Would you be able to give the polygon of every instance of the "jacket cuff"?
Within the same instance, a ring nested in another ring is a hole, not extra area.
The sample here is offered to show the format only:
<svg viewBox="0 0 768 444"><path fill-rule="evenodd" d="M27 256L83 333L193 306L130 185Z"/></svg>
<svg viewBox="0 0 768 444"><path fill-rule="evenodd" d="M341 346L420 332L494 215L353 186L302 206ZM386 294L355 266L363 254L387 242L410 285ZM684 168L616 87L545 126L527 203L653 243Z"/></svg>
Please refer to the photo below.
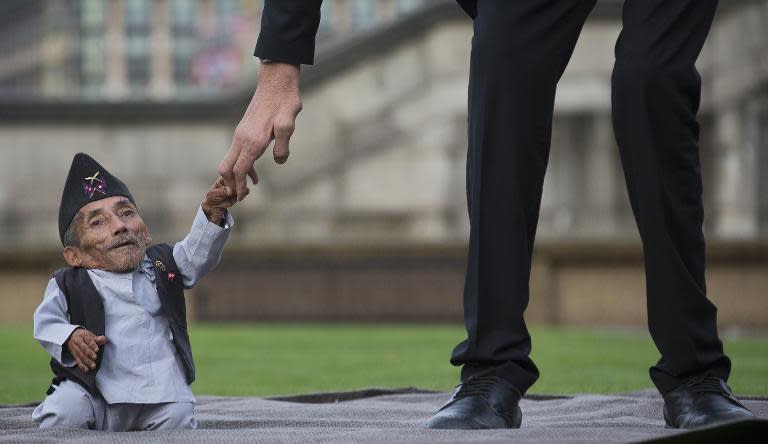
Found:
<svg viewBox="0 0 768 444"><path fill-rule="evenodd" d="M311 66L314 62L315 40L314 35L307 38L289 41L285 41L273 36L266 35L263 31L259 36L257 42L254 52L254 56L278 62L288 63L298 65L303 64Z"/></svg>

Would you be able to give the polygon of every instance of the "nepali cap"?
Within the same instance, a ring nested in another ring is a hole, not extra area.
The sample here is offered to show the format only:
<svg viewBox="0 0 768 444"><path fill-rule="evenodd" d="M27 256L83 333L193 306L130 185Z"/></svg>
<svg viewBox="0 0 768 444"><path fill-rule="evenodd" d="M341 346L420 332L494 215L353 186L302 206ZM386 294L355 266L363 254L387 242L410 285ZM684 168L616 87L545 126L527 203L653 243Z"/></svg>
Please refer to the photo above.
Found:
<svg viewBox="0 0 768 444"><path fill-rule="evenodd" d="M125 197L135 205L134 199L124 183L112 175L101 165L89 155L82 153L77 153L73 159L64 188L59 209L59 219L58 223L60 236L63 245L65 233L78 211L88 203L115 196Z"/></svg>

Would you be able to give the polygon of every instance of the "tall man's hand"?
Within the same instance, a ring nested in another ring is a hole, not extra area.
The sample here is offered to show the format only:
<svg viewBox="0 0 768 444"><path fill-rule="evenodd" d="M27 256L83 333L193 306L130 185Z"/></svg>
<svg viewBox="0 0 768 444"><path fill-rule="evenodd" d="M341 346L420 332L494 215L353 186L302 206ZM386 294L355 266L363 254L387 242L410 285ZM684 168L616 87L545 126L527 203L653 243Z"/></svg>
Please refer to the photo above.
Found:
<svg viewBox="0 0 768 444"><path fill-rule="evenodd" d="M75 360L77 366L84 372L88 372L96 367L97 354L101 346L105 345L108 339L104 336L97 336L84 328L81 327L74 330L65 343L65 345Z"/></svg>
<svg viewBox="0 0 768 444"><path fill-rule="evenodd" d="M285 63L274 62L261 65L258 83L255 93L242 119L236 129L231 146L218 167L218 171L229 188L235 190L238 202L247 195L246 175L250 177L255 185L259 179L253 164L261 157L271 142L275 140L273 152L275 162L281 164L287 161L289 154L289 140L294 130L295 120L302 107L299 94L299 66Z"/></svg>

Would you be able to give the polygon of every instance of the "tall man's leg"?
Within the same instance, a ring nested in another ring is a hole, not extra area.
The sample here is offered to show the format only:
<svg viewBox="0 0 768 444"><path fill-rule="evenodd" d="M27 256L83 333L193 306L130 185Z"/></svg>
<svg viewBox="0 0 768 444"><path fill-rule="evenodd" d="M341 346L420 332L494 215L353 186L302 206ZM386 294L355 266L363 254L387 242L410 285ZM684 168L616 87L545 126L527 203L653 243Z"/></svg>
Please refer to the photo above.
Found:
<svg viewBox="0 0 768 444"><path fill-rule="evenodd" d="M480 0L477 6L470 64L467 176L467 197L471 228L468 264L464 292L464 314L468 338L455 348L451 360L454 365L463 365L461 383L450 400L426 425L431 428L489 428L518 427L521 419L518 404L521 396L538 379L538 370L529 357L531 342L523 317L528 301L531 258L538 219L543 182L549 154L552 118L556 86L569 60L583 25L596 0Z"/></svg>
<svg viewBox="0 0 768 444"><path fill-rule="evenodd" d="M725 383L730 371L730 361L724 353L717 333L716 308L706 297L704 270L705 264L705 248L702 227L703 218L702 191L698 145L699 129L696 117L700 99L701 81L694 65L708 33L716 10L717 0L625 0L623 17L624 27L616 46L616 63L613 76L613 118L630 200L642 240L645 259L649 329L662 357L650 371L651 377L667 403L667 420L672 426L689 427L750 414L735 399Z"/></svg>

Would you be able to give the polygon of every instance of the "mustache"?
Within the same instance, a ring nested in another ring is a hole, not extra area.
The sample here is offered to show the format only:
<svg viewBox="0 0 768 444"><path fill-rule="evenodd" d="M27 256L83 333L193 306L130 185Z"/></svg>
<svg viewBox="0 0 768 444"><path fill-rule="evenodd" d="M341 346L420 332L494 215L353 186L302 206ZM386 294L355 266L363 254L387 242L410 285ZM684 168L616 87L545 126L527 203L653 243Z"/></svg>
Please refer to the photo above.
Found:
<svg viewBox="0 0 768 444"><path fill-rule="evenodd" d="M104 250L106 251L110 250L127 245L133 245L142 247L145 246L144 240L130 232L126 232L116 237L107 244L105 245Z"/></svg>

